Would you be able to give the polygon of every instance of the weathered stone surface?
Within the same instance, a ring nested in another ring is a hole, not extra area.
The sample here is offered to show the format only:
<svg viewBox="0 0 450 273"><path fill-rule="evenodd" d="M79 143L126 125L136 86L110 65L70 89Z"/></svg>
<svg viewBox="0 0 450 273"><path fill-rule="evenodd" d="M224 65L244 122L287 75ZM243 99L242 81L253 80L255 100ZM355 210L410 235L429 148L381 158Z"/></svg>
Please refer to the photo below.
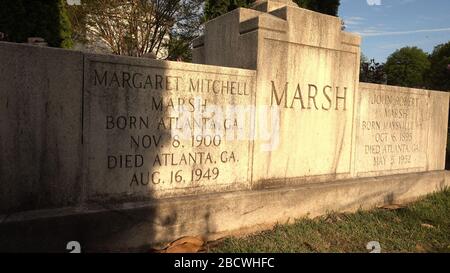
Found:
<svg viewBox="0 0 450 273"><path fill-rule="evenodd" d="M0 227L0 241L5 243L0 245L0 250L18 252L31 251L44 252L42 251L65 252L66 242L77 239L81 244L83 252L102 251L148 251L148 245L163 242L168 242L186 235L201 235L206 239L213 240L227 235L253 232L269 228L278 223L286 223L302 217L314 217L332 211L342 211L349 212L392 204L399 204L416 200L420 196L437 191L450 186L449 173L442 171L386 176L375 178L364 178L327 183L254 191L242 191L182 197L175 199L162 199L157 201L134 203L120 203L108 206L90 204L83 210L58 210L35 213L23 213L8 217Z"/></svg>
<svg viewBox="0 0 450 273"><path fill-rule="evenodd" d="M445 166L448 136L449 99L450 94L447 92L438 92L434 91L427 93L430 99L429 106L430 122L427 151L427 165L429 171L436 170L444 170Z"/></svg>
<svg viewBox="0 0 450 273"><path fill-rule="evenodd" d="M79 240L86 250L127 250L147 244L168 241L184 235L218 236L239 230L253 230L307 215L314 216L330 211L346 211L411 200L449 185L448 174L444 169L449 99L449 93L359 83L360 36L343 32L338 18L298 8L289 0L256 1L252 9L237 9L207 23L204 36L194 41L194 60L197 64L101 55L0 43L0 160L0 250L64 251L67 240Z"/></svg>
<svg viewBox="0 0 450 273"><path fill-rule="evenodd" d="M357 106L358 111L355 125L357 129L355 167L357 176L378 176L398 173L430 171L444 168L447 125L449 94L443 92L370 84L360 83Z"/></svg>
<svg viewBox="0 0 450 273"><path fill-rule="evenodd" d="M297 3L296 5L292 0L269 0L271 1L263 0L257 0L252 4L252 8L258 10L264 11L265 12L269 12L276 9L286 6L298 7Z"/></svg>
<svg viewBox="0 0 450 273"><path fill-rule="evenodd" d="M89 200L114 199L118 200L143 199L181 195L211 191L219 191L249 188L250 182L252 112L254 101L254 71L172 62L107 56L85 55L84 134L86 181Z"/></svg>
<svg viewBox="0 0 450 273"><path fill-rule="evenodd" d="M287 179L303 177L303 180L314 181L351 177L352 169L352 141L353 137L354 99L358 84L359 66L359 37L341 31L341 23L337 17L329 16L303 9L278 1L266 1L255 4L260 13L243 9L236 10L206 24L205 35L197 49L198 53L197 61L217 65L252 68L257 70L256 104L257 108L256 116L254 154L252 177L254 186L275 182L285 183ZM216 31L225 27L227 31ZM230 44L233 48L223 48Z"/></svg>
<svg viewBox="0 0 450 273"><path fill-rule="evenodd" d="M267 14L249 9L239 8L207 22L205 29L205 34L194 41L193 62L198 63L221 66L242 68L247 69L256 69L256 64L257 50L254 50L254 46L258 43L259 38L257 34L246 29L241 29L239 23L261 15L269 16ZM218 35L220 32L220 39Z"/></svg>
<svg viewBox="0 0 450 273"><path fill-rule="evenodd" d="M0 163L0 214L18 211L75 205L80 200L81 186L81 117L83 74L83 54L79 52L0 42Z"/></svg>

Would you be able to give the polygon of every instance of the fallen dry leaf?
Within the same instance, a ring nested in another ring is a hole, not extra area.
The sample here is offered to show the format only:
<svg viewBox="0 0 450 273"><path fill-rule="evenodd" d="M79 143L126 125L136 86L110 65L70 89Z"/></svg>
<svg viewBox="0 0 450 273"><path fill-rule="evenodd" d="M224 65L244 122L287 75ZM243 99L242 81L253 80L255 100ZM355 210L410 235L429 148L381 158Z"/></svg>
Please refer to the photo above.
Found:
<svg viewBox="0 0 450 273"><path fill-rule="evenodd" d="M168 244L165 248L160 250L156 250L156 252L161 253L196 253L203 250L205 242L200 238L198 237L189 236L185 236L178 239Z"/></svg>
<svg viewBox="0 0 450 273"><path fill-rule="evenodd" d="M168 244L168 247L172 247L178 245L186 244L190 244L196 246L203 246L205 242L200 238L198 237L188 236L184 236Z"/></svg>
<svg viewBox="0 0 450 273"><path fill-rule="evenodd" d="M388 204L390 205L385 205L381 207L381 208L389 210L395 210L404 208L404 206L399 204Z"/></svg>
<svg viewBox="0 0 450 273"><path fill-rule="evenodd" d="M202 246L199 246L188 243L182 243L184 244L180 244L166 248L163 253L195 253L199 252L202 248Z"/></svg>
<svg viewBox="0 0 450 273"><path fill-rule="evenodd" d="M424 223L422 223L421 226L429 228L434 228L434 226L430 224Z"/></svg>
<svg viewBox="0 0 450 273"><path fill-rule="evenodd" d="M417 244L415 248L416 248L416 251L421 252L426 252L426 249L422 246L418 244Z"/></svg>

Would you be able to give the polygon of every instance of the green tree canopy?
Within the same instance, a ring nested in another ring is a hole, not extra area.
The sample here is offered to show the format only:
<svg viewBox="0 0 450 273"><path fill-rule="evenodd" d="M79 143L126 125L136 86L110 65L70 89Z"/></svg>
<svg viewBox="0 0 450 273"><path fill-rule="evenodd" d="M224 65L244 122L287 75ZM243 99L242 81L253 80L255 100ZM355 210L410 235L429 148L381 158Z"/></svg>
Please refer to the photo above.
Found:
<svg viewBox="0 0 450 273"><path fill-rule="evenodd" d="M430 62L428 59L428 55L422 50L416 47L405 47L396 51L389 56L385 65L384 69L387 75L387 83L391 85L420 88L425 86L424 77L430 66Z"/></svg>
<svg viewBox="0 0 450 273"><path fill-rule="evenodd" d="M431 89L441 90L446 91L450 91L450 41L445 44L442 44L435 47L432 53L429 58L431 64L429 72L428 71L426 81L427 83L427 87Z"/></svg>
<svg viewBox="0 0 450 273"><path fill-rule="evenodd" d="M255 0L206 0L205 5L205 20L210 20L214 18L224 14L236 8L241 7L248 7ZM340 3L340 0L293 0L298 6L315 11L330 15L337 16Z"/></svg>
<svg viewBox="0 0 450 273"><path fill-rule="evenodd" d="M2 0L0 6L0 32L6 33L6 40L12 42L26 42L28 37L43 37L50 46L70 48L73 44L72 40L71 25L66 10L66 1L62 0Z"/></svg>
<svg viewBox="0 0 450 273"><path fill-rule="evenodd" d="M201 35L203 31L202 25L203 21L203 14L204 0L190 0L183 4L181 10L179 10L179 15L174 26L170 32L170 40L168 44L168 55L167 59L172 60L192 61L192 43L193 39Z"/></svg>
<svg viewBox="0 0 450 273"><path fill-rule="evenodd" d="M205 3L205 20L207 21L215 18L239 7L246 7L252 2L254 1L250 0L206 0Z"/></svg>

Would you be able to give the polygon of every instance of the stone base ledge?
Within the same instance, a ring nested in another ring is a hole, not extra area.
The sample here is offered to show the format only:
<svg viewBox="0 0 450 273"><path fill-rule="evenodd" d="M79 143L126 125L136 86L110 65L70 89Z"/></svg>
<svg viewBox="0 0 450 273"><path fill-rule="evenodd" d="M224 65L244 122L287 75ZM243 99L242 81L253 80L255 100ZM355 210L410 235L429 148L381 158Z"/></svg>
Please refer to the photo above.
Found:
<svg viewBox="0 0 450 273"><path fill-rule="evenodd" d="M147 246L170 241L185 235L199 235L209 240L229 235L243 234L269 228L278 223L285 223L301 217L314 217L331 211L350 212L360 209L368 209L388 204L398 204L413 201L427 194L445 189L450 186L450 172L443 171L395 175L373 178L364 178L258 190L254 191L243 191L164 199L139 203L127 203L111 206L104 206L100 204L91 204L83 207L25 212L7 216L0 216L0 252L67 252L66 245L68 241L80 241L83 251L132 251Z"/></svg>

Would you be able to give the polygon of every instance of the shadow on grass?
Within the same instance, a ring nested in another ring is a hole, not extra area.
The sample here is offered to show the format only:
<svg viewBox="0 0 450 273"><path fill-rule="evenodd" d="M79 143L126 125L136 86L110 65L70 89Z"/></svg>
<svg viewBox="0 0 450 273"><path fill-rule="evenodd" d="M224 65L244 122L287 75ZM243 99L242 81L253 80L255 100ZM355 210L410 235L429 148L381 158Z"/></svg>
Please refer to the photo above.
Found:
<svg viewBox="0 0 450 273"><path fill-rule="evenodd" d="M284 253L313 252L370 252L366 248L367 242L376 241L380 243L382 252L450 252L450 189L445 189L444 191L430 195L412 204L394 209L374 209L370 211L359 211L355 213L336 213L332 212L326 215L312 219L305 218L296 220L294 224L279 224L271 230L239 238L229 237L208 250L212 252L280 252Z"/></svg>

